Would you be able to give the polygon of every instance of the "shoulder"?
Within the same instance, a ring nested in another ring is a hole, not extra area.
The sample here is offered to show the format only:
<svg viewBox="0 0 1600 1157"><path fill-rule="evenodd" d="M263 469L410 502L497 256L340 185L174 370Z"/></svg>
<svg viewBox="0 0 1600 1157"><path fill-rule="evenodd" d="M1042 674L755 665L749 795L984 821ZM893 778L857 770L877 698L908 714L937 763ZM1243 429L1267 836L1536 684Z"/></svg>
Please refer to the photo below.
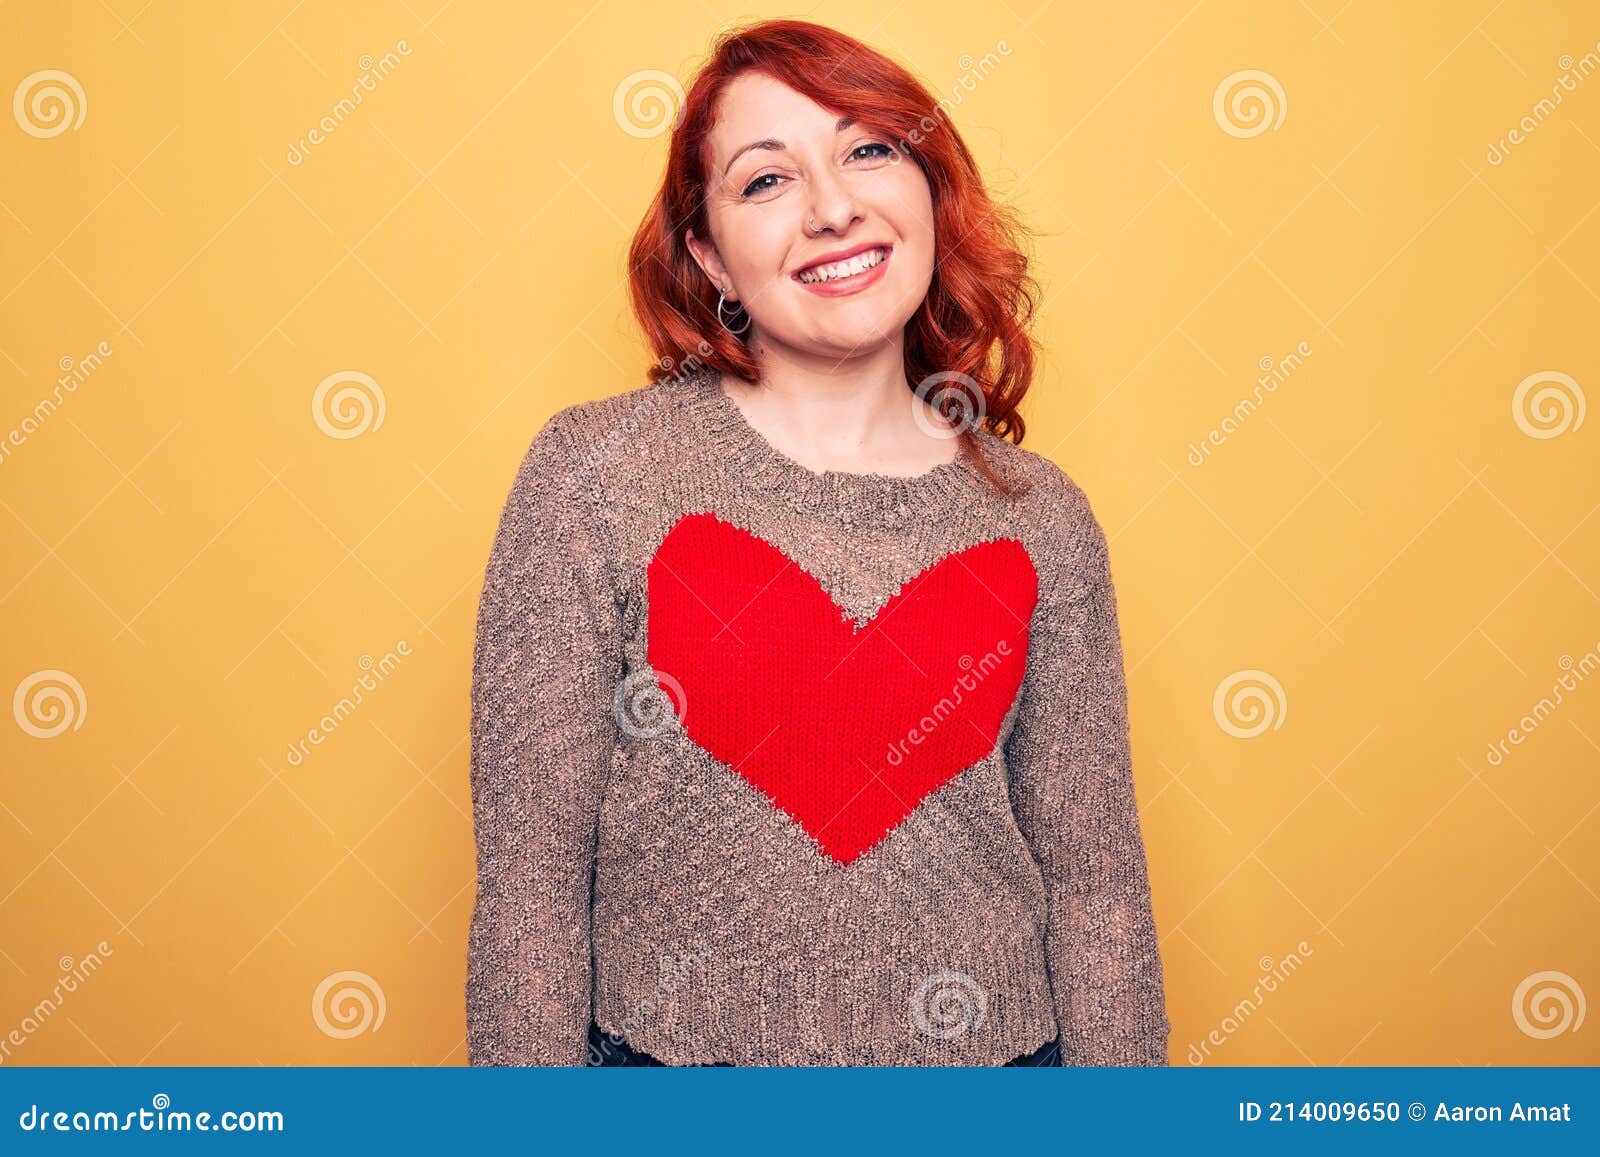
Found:
<svg viewBox="0 0 1600 1157"><path fill-rule="evenodd" d="M650 381L612 395L566 404L549 415L533 432L514 474L502 516L502 538L517 539L540 533L547 535L547 542L580 543L610 570L615 568L616 525L623 507L616 496L641 489L640 479L652 469L651 456L641 452L641 446L650 441L648 417L641 417L641 406L652 406L662 387ZM535 532L530 527L556 528Z"/></svg>
<svg viewBox="0 0 1600 1157"><path fill-rule="evenodd" d="M977 432L979 444L986 458L1001 476L1020 484L1024 491L1016 497L1020 504L1019 515L1025 520L1050 530L1069 542L1079 540L1087 534L1102 532L1089 496L1073 475L1052 458L984 430Z"/></svg>
<svg viewBox="0 0 1600 1157"><path fill-rule="evenodd" d="M551 415L534 437L533 447L546 443L557 444L570 460L574 468L596 485L604 484L613 474L626 474L648 465L645 460L655 458L654 450L667 448L672 440L663 436L679 398L672 390L671 380L650 380L605 396L566 405Z"/></svg>
<svg viewBox="0 0 1600 1157"><path fill-rule="evenodd" d="M642 443L648 443L659 426L661 411L672 402L662 381L649 381L606 396L568 404L551 414L532 436L524 461L524 469L531 464L562 465L574 482L597 488L618 464L637 458Z"/></svg>
<svg viewBox="0 0 1600 1157"><path fill-rule="evenodd" d="M982 430L979 434L979 444L996 472L1025 488L1016 498L1016 519L1027 531L1035 555L1042 555L1041 577L1049 587L1081 591L1091 580L1109 577L1108 543L1106 533L1087 492L1070 472L1052 458Z"/></svg>

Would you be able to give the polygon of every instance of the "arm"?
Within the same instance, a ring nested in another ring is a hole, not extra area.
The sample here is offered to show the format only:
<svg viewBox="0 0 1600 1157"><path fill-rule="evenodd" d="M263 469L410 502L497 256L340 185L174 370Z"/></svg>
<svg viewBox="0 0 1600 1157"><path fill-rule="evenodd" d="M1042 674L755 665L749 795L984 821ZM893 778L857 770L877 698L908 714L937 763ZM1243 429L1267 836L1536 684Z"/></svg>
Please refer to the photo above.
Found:
<svg viewBox="0 0 1600 1157"><path fill-rule="evenodd" d="M1007 748L1015 816L1040 865L1048 896L1047 957L1065 1065L1166 1065L1169 1025L1130 758L1127 698L1116 603L1104 533L1081 491L1069 483L1060 501L1067 526L1060 542L1064 551L1044 583L1033 621L1023 703Z"/></svg>
<svg viewBox="0 0 1600 1157"><path fill-rule="evenodd" d="M478 883L469 932L466 992L468 1064L475 1065L584 1065L591 1006L590 899L598 807L615 734L612 698L620 671L620 619L596 508L574 462L561 413L538 432L519 468L490 553L478 610L471 690L471 782Z"/></svg>

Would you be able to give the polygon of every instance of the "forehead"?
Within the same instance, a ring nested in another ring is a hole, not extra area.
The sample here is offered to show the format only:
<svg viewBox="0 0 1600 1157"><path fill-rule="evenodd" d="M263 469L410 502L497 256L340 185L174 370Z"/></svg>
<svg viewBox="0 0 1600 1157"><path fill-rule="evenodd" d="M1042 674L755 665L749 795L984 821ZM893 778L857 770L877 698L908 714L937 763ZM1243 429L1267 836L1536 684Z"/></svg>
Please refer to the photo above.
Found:
<svg viewBox="0 0 1600 1157"><path fill-rule="evenodd" d="M735 150L752 141L765 138L774 138L790 145L811 136L832 136L839 114L823 107L804 94L765 73L747 72L729 82L720 95L716 119L707 140L718 163Z"/></svg>

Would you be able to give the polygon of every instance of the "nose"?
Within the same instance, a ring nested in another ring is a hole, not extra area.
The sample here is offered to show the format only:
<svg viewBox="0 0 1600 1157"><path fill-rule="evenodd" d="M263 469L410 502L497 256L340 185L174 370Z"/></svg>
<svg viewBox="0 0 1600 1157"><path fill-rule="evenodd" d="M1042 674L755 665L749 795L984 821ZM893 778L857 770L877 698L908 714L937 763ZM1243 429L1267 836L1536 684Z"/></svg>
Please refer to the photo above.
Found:
<svg viewBox="0 0 1600 1157"><path fill-rule="evenodd" d="M808 234L814 236L825 231L843 235L861 216L849 184L832 172L825 172L810 181L811 194L807 224Z"/></svg>

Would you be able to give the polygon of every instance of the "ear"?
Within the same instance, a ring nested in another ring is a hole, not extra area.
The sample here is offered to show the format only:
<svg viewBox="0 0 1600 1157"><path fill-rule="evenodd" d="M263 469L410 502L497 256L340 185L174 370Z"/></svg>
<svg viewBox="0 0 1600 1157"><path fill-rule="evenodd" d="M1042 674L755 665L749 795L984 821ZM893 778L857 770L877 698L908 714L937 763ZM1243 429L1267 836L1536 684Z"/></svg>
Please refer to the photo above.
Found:
<svg viewBox="0 0 1600 1157"><path fill-rule="evenodd" d="M731 279L714 245L695 236L693 229L688 229L685 236L686 245L696 262L719 290L729 287L731 292ZM730 296L728 300L736 300Z"/></svg>

